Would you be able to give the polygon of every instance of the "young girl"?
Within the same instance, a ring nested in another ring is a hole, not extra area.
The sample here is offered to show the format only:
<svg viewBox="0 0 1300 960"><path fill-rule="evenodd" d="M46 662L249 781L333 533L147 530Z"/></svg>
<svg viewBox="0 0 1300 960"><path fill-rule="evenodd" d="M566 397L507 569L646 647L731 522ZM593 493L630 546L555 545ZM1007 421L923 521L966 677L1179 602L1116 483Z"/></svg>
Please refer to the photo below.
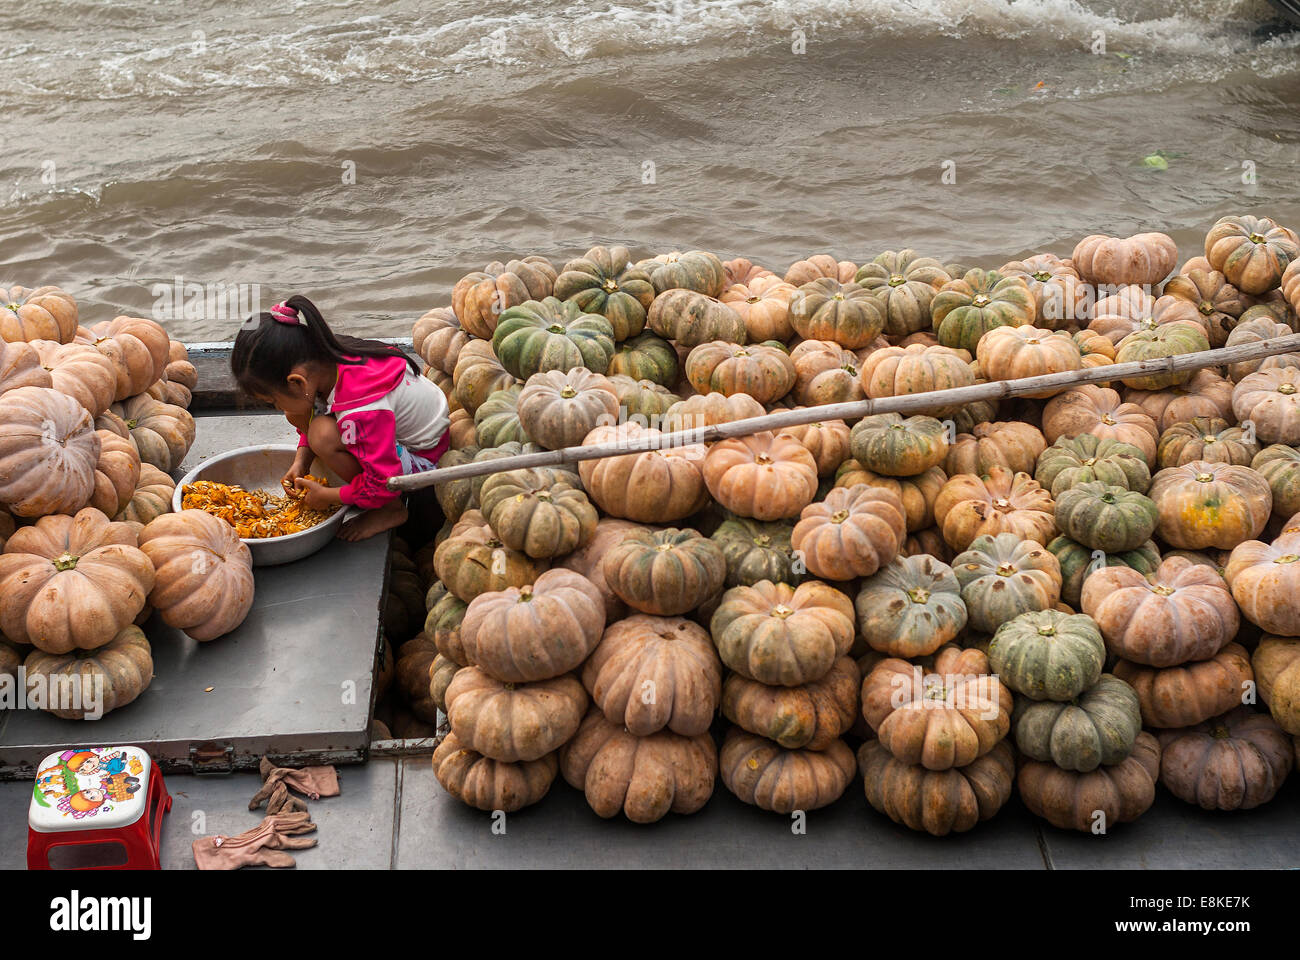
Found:
<svg viewBox="0 0 1300 960"><path fill-rule="evenodd" d="M311 300L296 295L249 320L235 339L231 360L233 375L244 391L277 407L300 433L299 450L283 482L303 491L307 507L320 510L339 503L361 506L366 512L344 524L338 536L347 540L360 540L403 524L408 514L399 494L386 488L388 478L431 470L449 446L449 409L439 387L420 375L417 365L394 347L375 341L334 335ZM346 483L332 489L305 478L316 456Z"/></svg>

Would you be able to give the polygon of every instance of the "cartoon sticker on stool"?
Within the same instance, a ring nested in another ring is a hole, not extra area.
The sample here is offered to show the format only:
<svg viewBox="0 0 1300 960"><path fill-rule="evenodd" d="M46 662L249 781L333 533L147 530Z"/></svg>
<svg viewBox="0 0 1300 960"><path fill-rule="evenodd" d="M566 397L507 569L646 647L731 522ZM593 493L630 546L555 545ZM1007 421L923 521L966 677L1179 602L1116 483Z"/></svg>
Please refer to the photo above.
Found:
<svg viewBox="0 0 1300 960"><path fill-rule="evenodd" d="M34 790L37 804L49 808L57 808L63 815L78 820L113 811L115 803L129 802L142 786L138 776L144 770L140 758L123 750L108 748L89 748L63 751L59 756L58 763L42 769L38 772Z"/></svg>

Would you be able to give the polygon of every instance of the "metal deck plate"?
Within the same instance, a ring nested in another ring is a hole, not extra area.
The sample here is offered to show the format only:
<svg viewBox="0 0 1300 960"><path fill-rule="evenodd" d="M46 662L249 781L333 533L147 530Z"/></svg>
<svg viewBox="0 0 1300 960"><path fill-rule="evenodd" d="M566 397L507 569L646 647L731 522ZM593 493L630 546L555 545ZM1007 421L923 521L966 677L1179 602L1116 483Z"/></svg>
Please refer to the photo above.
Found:
<svg viewBox="0 0 1300 960"><path fill-rule="evenodd" d="M315 555L285 566L257 568L255 603L246 621L230 635L201 644L153 618L144 626L152 647L156 678L138 700L94 722L64 720L33 709L0 713L0 779L28 778L44 755L73 743L88 745L131 744L143 746L165 771L192 769L191 749L210 742L232 749L226 756L235 767L254 767L265 753L300 764L317 761L359 762L369 742L373 674L380 629L380 607L389 538L380 536L355 544L336 541ZM205 457L241 445L285 440L293 432L280 416L200 417L197 442L177 476Z"/></svg>

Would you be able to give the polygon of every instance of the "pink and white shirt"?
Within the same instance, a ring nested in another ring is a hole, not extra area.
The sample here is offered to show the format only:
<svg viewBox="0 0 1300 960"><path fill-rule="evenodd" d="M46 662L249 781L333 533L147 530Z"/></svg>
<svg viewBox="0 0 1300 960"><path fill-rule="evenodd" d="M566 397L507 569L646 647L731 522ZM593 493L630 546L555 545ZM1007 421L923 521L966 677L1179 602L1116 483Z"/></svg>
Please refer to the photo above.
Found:
<svg viewBox="0 0 1300 960"><path fill-rule="evenodd" d="M335 385L326 401L327 411L335 416L343 444L363 468L352 481L339 489L341 502L367 509L379 508L399 495L386 487L389 478L404 474L401 450L434 464L449 447L449 409L443 392L429 380L412 372L404 357L366 357L360 364L340 364ZM299 447L307 445L306 437L300 434Z"/></svg>

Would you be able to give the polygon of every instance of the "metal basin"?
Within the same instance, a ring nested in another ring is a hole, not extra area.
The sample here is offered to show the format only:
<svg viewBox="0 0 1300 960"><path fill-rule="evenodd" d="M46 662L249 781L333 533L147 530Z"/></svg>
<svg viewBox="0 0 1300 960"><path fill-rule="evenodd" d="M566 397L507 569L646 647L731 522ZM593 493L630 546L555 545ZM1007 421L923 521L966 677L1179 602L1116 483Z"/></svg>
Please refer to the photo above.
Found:
<svg viewBox="0 0 1300 960"><path fill-rule="evenodd" d="M177 484L173 498L173 509L178 512L182 509L183 488L197 479L238 485L249 491L265 490L274 495L282 495L281 479L291 466L297 450L295 445L253 446L238 448L209 459L187 473ZM324 522L301 532L272 538L242 539L250 549L254 566L268 566L288 563L310 555L328 544L336 535L340 526L353 509L345 505ZM319 460L315 460L308 471L313 475L326 477L332 487L342 486L342 481Z"/></svg>

